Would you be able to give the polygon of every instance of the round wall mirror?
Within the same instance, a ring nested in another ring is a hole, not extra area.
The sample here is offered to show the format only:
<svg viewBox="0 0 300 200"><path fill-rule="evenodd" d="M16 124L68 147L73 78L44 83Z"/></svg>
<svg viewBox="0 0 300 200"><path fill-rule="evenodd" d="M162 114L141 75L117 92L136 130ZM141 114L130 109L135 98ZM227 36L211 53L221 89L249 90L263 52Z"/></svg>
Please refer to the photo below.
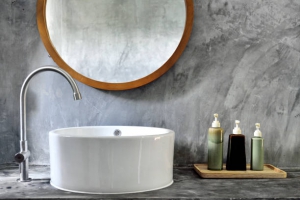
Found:
<svg viewBox="0 0 300 200"><path fill-rule="evenodd" d="M193 0L53 0L49 1L45 0L37 0L37 18L38 26L42 41L50 55L56 63L73 77L79 81L95 88L110 90L123 90L135 88L146 84L158 78L174 65L182 53L189 39L191 33L193 21Z"/></svg>

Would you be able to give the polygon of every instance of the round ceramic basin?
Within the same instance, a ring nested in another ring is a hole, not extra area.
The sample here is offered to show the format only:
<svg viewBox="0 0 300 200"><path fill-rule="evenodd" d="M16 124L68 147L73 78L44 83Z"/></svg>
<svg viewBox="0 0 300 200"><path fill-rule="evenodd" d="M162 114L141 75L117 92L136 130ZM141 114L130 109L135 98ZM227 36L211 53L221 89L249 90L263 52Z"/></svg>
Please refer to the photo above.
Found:
<svg viewBox="0 0 300 200"><path fill-rule="evenodd" d="M160 189L168 186L173 183L173 165L174 143L175 133L171 130L161 128L124 126L93 126L89 127L81 127L67 128L54 130L49 132L51 185L59 189L73 192L98 194L105 193L110 194L131 193L148 191Z"/></svg>

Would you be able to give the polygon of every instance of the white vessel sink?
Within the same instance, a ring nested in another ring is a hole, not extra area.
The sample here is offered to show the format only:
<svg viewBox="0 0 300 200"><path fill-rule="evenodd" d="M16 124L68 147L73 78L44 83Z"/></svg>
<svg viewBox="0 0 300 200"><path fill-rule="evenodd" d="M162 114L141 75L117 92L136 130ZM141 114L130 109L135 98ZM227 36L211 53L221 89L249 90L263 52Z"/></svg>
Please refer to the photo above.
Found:
<svg viewBox="0 0 300 200"><path fill-rule="evenodd" d="M59 189L72 192L102 194L103 193L112 194L141 192L159 189L169 186L173 183L173 167L174 139L175 135L173 131L161 128L120 126L93 126L89 127L77 127L53 130L49 133L50 155L51 179L51 185ZM121 134L117 136L118 131L115 130L120 130Z"/></svg>

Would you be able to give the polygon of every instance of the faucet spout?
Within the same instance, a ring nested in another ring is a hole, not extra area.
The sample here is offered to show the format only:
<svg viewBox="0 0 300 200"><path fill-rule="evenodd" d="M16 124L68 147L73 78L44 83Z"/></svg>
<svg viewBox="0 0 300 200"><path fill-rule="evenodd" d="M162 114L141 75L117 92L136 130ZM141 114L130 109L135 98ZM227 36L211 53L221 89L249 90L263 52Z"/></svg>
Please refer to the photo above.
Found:
<svg viewBox="0 0 300 200"><path fill-rule="evenodd" d="M80 92L76 83L72 77L65 71L59 68L51 66L45 66L35 70L27 76L27 77L23 83L20 94L20 152L15 155L15 159L20 165L20 177L19 181L22 182L27 182L32 180L28 177L28 172L29 164L28 159L30 155L30 153L28 149L26 133L26 95L28 87L29 81L30 81L32 77L41 72L46 71L53 71L58 73L65 77L71 86L73 90L73 96L75 100L79 100L82 98Z"/></svg>

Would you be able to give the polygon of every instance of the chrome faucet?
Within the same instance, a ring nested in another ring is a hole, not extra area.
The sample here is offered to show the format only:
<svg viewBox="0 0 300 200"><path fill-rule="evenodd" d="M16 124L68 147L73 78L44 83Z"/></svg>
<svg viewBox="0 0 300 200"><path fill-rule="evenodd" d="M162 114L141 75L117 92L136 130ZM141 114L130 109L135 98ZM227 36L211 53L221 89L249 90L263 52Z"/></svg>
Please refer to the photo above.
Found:
<svg viewBox="0 0 300 200"><path fill-rule="evenodd" d="M51 66L45 66L35 70L30 74L28 75L23 84L21 88L20 97L20 152L16 154L15 155L15 160L19 163L20 171L20 177L17 181L24 182L29 182L32 180L28 176L29 163L28 159L30 155L30 151L28 150L28 146L26 136L26 95L29 81L30 81L32 77L40 72L45 71L52 71L56 72L60 74L66 78L70 84L73 90L73 96L75 100L79 100L81 99L81 95L78 88L76 83L72 77L65 71L59 68Z"/></svg>

